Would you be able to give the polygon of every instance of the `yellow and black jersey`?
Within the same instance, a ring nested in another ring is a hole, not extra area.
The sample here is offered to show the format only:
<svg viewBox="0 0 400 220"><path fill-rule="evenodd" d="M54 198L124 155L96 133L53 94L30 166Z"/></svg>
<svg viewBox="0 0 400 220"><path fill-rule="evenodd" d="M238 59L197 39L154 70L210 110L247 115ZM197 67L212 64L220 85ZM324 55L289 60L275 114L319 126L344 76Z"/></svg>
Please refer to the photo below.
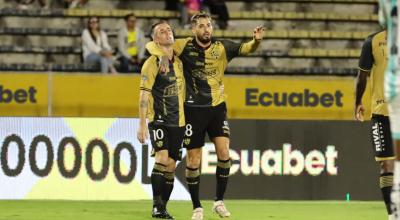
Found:
<svg viewBox="0 0 400 220"><path fill-rule="evenodd" d="M181 60L183 64L184 74L186 81L186 97L185 104L189 106L198 107L216 106L224 102L226 97L225 96L223 88L223 80L224 72L229 61L241 54L247 54L255 51L261 42L255 40L245 43L238 43L227 40L219 40L213 39L211 45L207 48L203 48L197 44L196 40L192 37L184 39L176 39L174 46L174 50ZM146 46L150 54L160 56L164 54L152 41Z"/></svg>
<svg viewBox="0 0 400 220"><path fill-rule="evenodd" d="M176 55L170 63L170 71L164 74L158 72L158 59L156 56L152 56L147 59L142 68L141 77L140 90L151 92L151 95L149 101L149 106L147 114L149 121L155 124L161 124L167 126L177 126L181 127L185 125L184 110L185 83L183 73L183 68L181 60Z"/></svg>
<svg viewBox="0 0 400 220"><path fill-rule="evenodd" d="M387 64L388 59L387 42L387 32L384 30L368 36L363 45L361 55L359 61L359 69L365 71L371 71L371 84L372 104L371 109L373 114L388 116L388 107L387 103L385 99L384 90L384 76Z"/></svg>

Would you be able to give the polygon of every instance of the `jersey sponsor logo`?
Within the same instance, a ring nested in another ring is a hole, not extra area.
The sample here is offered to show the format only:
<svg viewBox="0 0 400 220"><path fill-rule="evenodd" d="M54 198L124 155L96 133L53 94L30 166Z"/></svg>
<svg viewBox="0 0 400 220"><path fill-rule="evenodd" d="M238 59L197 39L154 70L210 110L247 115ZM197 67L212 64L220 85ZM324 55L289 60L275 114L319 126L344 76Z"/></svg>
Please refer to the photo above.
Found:
<svg viewBox="0 0 400 220"><path fill-rule="evenodd" d="M215 77L217 74L218 73L217 68L213 67L208 67L206 68L196 69L192 70L192 76L195 78L203 80L207 80L209 78Z"/></svg>
<svg viewBox="0 0 400 220"><path fill-rule="evenodd" d="M0 103L6 103L6 104L14 102L18 104L29 103L37 103L37 89L33 86L31 86L25 89L26 88L21 88L13 90L5 88L4 87L3 85L0 85Z"/></svg>
<svg viewBox="0 0 400 220"><path fill-rule="evenodd" d="M377 99L376 104L380 105L378 104L384 104L387 102L385 100L381 99L382 100L378 100Z"/></svg>
<svg viewBox="0 0 400 220"><path fill-rule="evenodd" d="M178 96L180 88L180 84L179 86L178 83L175 83L169 86L165 87L163 97L173 97Z"/></svg>
<svg viewBox="0 0 400 220"><path fill-rule="evenodd" d="M319 94L312 92L308 89L306 89L302 92L260 92L258 88L249 88L245 90L245 98L246 106L263 106L267 107L272 106L281 107L285 107L289 106L294 107L315 107L319 106L328 107L336 106L339 107L343 107L343 93L339 90L333 93L326 92L326 93Z"/></svg>
<svg viewBox="0 0 400 220"><path fill-rule="evenodd" d="M189 56L196 56L200 55L196 52L191 51L190 53L189 51Z"/></svg>

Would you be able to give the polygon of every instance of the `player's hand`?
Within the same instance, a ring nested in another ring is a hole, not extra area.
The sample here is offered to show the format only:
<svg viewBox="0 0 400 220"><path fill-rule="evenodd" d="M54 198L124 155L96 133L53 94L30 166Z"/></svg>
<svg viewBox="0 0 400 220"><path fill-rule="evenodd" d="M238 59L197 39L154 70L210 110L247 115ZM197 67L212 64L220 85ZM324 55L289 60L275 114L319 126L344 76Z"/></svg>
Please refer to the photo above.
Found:
<svg viewBox="0 0 400 220"><path fill-rule="evenodd" d="M264 33L264 27L262 26L258 26L254 29L253 34L253 38L258 41L263 39Z"/></svg>
<svg viewBox="0 0 400 220"><path fill-rule="evenodd" d="M139 129L137 133L137 138L141 144L144 144L148 138L148 129L146 125L141 125L140 124Z"/></svg>
<svg viewBox="0 0 400 220"><path fill-rule="evenodd" d="M364 121L364 115L365 109L362 104L360 104L356 106L355 111L355 119L358 121L362 121L360 122Z"/></svg>
<svg viewBox="0 0 400 220"><path fill-rule="evenodd" d="M169 72L170 71L169 68L169 60L168 56L164 55L165 56L161 56L159 63L159 72L163 74L165 74Z"/></svg>

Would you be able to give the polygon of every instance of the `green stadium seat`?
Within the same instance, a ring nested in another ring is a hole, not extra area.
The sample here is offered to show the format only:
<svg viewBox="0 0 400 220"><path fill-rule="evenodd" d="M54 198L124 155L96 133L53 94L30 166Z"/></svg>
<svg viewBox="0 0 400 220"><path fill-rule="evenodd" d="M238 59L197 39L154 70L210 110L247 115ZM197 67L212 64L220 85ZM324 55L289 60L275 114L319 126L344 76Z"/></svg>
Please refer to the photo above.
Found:
<svg viewBox="0 0 400 220"><path fill-rule="evenodd" d="M265 34L265 39L323 39L330 40L328 39L343 40L363 40L372 33L363 31L361 32L330 31L314 31L296 30L292 31L278 30L268 30ZM9 28L0 28L0 35L31 35L66 36L73 36L77 37L81 36L82 30L80 29L69 29L47 28ZM252 38L252 32L248 31L215 30L213 34L215 37L222 38L247 39ZM190 30L180 29L176 29L175 32L176 37L187 37L192 36L192 32ZM115 29L111 30L106 30L106 31L110 37L116 37L118 30Z"/></svg>
<svg viewBox="0 0 400 220"><path fill-rule="evenodd" d="M148 18L171 19L179 19L181 15L177 12L160 10L132 10L86 9L53 10L23 10L9 9L0 9L0 15L5 16L15 16L38 17L86 17L90 16L107 17L122 17L133 12L139 18ZM355 15L332 13L313 13L291 12L279 12L257 11L240 11L236 12L230 12L230 19L259 20L265 19L270 20L316 20L339 21L352 21L350 22L361 21L375 22L379 19L377 15Z"/></svg>

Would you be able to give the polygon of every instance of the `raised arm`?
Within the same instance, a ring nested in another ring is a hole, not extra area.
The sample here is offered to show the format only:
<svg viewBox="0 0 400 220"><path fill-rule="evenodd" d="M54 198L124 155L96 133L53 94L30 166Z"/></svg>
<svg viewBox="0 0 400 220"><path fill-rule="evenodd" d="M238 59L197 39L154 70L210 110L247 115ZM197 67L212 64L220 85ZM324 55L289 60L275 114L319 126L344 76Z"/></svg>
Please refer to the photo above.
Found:
<svg viewBox="0 0 400 220"><path fill-rule="evenodd" d="M240 55L245 55L254 52L259 46L263 38L263 34L264 30L263 27L260 26L255 28L253 34L253 38L251 41L244 43L238 43L228 40L223 40L221 41L224 46L226 54L226 57L229 63L232 59Z"/></svg>
<svg viewBox="0 0 400 220"><path fill-rule="evenodd" d="M246 43L243 43L240 49L240 51L239 53L244 55L255 52L256 50L259 46L263 38L264 34L264 28L261 26L259 26L255 28L253 32L253 40L250 41Z"/></svg>

